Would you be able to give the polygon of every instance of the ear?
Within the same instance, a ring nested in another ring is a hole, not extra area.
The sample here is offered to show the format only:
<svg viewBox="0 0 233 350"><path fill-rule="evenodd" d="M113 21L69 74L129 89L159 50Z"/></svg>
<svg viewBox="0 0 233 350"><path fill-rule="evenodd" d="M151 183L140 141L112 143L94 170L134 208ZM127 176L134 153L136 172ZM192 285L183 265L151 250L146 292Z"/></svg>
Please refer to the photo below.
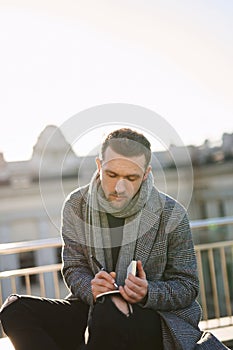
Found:
<svg viewBox="0 0 233 350"><path fill-rule="evenodd" d="M97 170L100 175L101 168L102 166L100 158L97 157L95 160L96 161L97 169Z"/></svg>
<svg viewBox="0 0 233 350"><path fill-rule="evenodd" d="M150 166L149 165L145 172L143 179L144 182L146 180L148 176L150 171L151 171L152 167Z"/></svg>

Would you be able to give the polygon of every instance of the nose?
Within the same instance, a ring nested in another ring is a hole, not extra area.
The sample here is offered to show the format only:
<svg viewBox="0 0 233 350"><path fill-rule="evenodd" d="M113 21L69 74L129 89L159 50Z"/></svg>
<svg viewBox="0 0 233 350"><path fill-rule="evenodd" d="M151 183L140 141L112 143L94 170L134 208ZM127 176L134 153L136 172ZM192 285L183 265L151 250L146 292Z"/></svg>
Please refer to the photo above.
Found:
<svg viewBox="0 0 233 350"><path fill-rule="evenodd" d="M123 179L120 180L116 183L115 190L117 193L124 193L126 190L126 181Z"/></svg>

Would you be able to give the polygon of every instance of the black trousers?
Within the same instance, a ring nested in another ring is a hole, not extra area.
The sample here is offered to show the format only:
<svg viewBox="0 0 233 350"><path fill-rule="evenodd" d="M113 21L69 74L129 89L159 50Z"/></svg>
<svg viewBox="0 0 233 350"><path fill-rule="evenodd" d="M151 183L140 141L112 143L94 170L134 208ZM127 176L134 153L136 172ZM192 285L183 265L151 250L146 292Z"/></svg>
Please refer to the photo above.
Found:
<svg viewBox="0 0 233 350"><path fill-rule="evenodd" d="M89 339L87 345L85 346L85 350L95 350L99 349L104 350L125 350L123 349L132 350L163 350L161 325L160 316L155 311L148 309L144 309L134 303L132 306L132 312L127 316L117 308L109 296L103 298L102 302L97 302L94 308L89 326Z"/></svg>
<svg viewBox="0 0 233 350"><path fill-rule="evenodd" d="M82 302L42 298L27 296L19 296L17 300L4 308L0 315L1 320L4 332L9 336L16 350L78 350L84 342L84 333L86 328L89 306Z"/></svg>
<svg viewBox="0 0 233 350"><path fill-rule="evenodd" d="M4 308L0 315L0 317L4 331L10 338L16 350L104 350L122 349L133 350L163 350L162 343L160 318L156 312L133 305L133 312L128 317L119 310L116 307L110 298L106 297L100 302L96 303L94 308L89 326L89 339L86 345L84 343L84 334L87 324L89 306L80 301L74 301L62 300L25 296L19 296L17 300Z"/></svg>

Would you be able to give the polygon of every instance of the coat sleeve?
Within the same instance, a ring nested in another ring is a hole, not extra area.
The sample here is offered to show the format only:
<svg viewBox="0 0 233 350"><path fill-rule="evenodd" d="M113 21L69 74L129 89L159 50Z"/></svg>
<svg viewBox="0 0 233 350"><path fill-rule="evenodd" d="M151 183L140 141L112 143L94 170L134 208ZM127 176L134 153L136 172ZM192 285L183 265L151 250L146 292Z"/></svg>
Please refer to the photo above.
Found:
<svg viewBox="0 0 233 350"><path fill-rule="evenodd" d="M63 242L62 251L62 274L65 282L74 297L79 299L90 305L93 303L93 298L91 288L91 281L94 276L88 263L87 247L85 243L84 224L82 217L81 210L82 195L74 194L65 202L62 213L62 218L61 233Z"/></svg>
<svg viewBox="0 0 233 350"><path fill-rule="evenodd" d="M187 214L183 207L177 205L173 210L168 210L164 213L160 230L166 242L166 261L162 275L159 279L151 280L148 281L148 297L146 303L142 306L162 311L169 311L181 309L191 305L198 295L199 287L199 283L197 273L197 267L193 241L188 219Z"/></svg>

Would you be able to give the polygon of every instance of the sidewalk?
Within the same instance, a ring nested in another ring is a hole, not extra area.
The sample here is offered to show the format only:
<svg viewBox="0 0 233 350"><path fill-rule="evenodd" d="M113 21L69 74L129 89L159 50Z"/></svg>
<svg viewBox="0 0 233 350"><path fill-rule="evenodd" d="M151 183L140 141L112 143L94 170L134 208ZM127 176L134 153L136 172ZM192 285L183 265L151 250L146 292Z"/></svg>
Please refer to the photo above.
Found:
<svg viewBox="0 0 233 350"><path fill-rule="evenodd" d="M0 341L0 349L3 350L14 350L14 348L12 344L8 338L1 338Z"/></svg>

